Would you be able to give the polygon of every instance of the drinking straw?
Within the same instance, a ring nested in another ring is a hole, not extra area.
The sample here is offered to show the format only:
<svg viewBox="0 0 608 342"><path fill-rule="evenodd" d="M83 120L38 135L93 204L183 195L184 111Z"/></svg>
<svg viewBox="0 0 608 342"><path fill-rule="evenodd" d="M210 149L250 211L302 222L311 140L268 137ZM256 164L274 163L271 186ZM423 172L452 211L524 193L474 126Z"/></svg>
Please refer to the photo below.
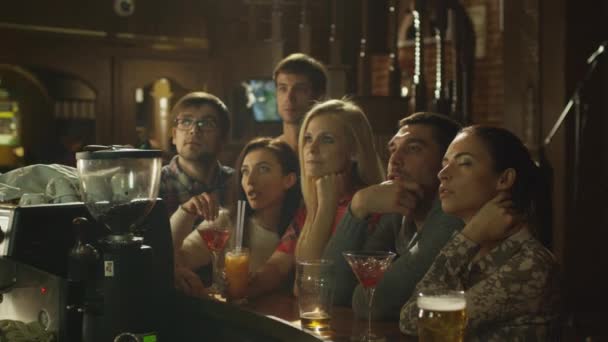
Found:
<svg viewBox="0 0 608 342"><path fill-rule="evenodd" d="M245 208L245 201L241 200L238 201L237 211L237 215L236 236L236 251L240 251L242 247L243 231L244 220Z"/></svg>

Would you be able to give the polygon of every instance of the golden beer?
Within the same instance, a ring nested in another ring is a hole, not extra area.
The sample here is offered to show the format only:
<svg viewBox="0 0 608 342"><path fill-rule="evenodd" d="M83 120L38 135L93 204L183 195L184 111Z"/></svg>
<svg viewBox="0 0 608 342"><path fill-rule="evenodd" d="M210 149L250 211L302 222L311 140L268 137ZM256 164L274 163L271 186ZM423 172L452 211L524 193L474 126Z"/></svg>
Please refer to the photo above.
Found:
<svg viewBox="0 0 608 342"><path fill-rule="evenodd" d="M330 326L331 318L329 314L321 311L315 311L311 312L305 312L300 315L301 323L302 328L315 331L320 331L329 330Z"/></svg>
<svg viewBox="0 0 608 342"><path fill-rule="evenodd" d="M309 261L298 261L296 265L296 276L295 283L297 292L298 300L299 315L302 328L321 334L330 330L330 324L333 299L334 280L333 269L333 261L329 260L311 260Z"/></svg>
<svg viewBox="0 0 608 342"><path fill-rule="evenodd" d="M463 293L454 291L438 294L434 294L420 295L417 300L417 304L419 308L418 323L418 334L420 342L432 342L436 341L449 342L463 342L466 324L466 301Z"/></svg>

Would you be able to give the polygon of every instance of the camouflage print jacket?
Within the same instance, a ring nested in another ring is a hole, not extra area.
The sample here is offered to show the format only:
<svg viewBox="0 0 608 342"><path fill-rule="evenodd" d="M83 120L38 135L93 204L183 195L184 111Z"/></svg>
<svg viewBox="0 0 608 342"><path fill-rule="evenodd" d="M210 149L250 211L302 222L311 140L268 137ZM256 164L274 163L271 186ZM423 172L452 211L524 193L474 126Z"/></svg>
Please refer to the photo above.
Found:
<svg viewBox="0 0 608 342"><path fill-rule="evenodd" d="M531 234L528 229L522 229L504 241L490 252L477 260L474 259L480 247L458 232L444 247L425 276L417 285L414 293L444 289L465 290L467 305L467 341L550 341L559 311L559 289L558 268L553 256ZM412 296L402 308L400 318L400 328L403 333L415 335L418 310L416 303L416 296Z"/></svg>

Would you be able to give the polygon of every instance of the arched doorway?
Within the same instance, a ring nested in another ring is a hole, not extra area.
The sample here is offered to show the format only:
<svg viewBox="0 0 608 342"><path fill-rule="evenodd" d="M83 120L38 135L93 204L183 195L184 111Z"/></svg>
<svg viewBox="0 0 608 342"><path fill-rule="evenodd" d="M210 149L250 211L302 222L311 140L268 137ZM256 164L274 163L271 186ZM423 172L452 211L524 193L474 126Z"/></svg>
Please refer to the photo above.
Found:
<svg viewBox="0 0 608 342"><path fill-rule="evenodd" d="M7 171L21 166L40 163L58 163L75 166L74 154L84 145L95 143L95 112L96 92L83 81L70 75L39 67L2 64L0 68L0 102L4 104L0 120L4 117L4 123L10 125L8 119L12 116L16 126L15 140L8 142L0 137L0 171Z"/></svg>

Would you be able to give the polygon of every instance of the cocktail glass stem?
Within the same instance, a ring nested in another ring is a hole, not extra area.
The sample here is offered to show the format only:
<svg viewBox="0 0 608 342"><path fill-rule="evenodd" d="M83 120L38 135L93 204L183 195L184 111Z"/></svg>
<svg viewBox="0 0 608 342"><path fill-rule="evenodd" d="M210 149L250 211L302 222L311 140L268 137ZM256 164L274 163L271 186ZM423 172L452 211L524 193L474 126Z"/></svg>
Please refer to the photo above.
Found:
<svg viewBox="0 0 608 342"><path fill-rule="evenodd" d="M375 291L375 287L369 287L371 288L366 288L366 291L368 299L368 327L365 341L372 341L372 331L371 326L372 316L372 312L373 300Z"/></svg>
<svg viewBox="0 0 608 342"><path fill-rule="evenodd" d="M212 274L212 287L219 292L221 291L220 283L221 277L221 272L219 269L219 254L216 250L211 252L212 260L212 269L213 267Z"/></svg>

